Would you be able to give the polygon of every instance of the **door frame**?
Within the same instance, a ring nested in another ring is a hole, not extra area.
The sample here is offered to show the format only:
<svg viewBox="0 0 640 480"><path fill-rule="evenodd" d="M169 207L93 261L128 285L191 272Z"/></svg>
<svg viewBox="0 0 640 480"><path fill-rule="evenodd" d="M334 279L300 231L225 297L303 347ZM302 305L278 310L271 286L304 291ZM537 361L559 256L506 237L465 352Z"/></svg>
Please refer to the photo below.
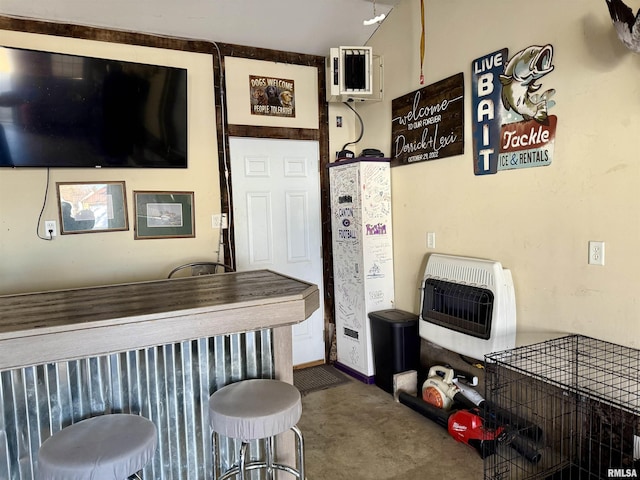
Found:
<svg viewBox="0 0 640 480"><path fill-rule="evenodd" d="M214 88L216 99L223 99L224 94L219 79L225 79L224 57L227 56L313 67L317 68L318 102L318 110L319 114L318 129L255 126L228 124L226 112L226 101L216 101L216 111L217 137L220 178L221 204L222 213L229 215L232 210L231 170L229 163L229 137L248 137L270 139L301 140L313 140L318 142L319 150L321 222L324 301L324 322L325 362L329 362L331 346L334 338L333 270L328 166L330 162L329 145L328 106L326 99L325 57L320 56L294 53L219 43L214 56L214 79L216 80ZM222 230L224 259L233 259L232 264L235 269L235 233L232 221L228 229Z"/></svg>

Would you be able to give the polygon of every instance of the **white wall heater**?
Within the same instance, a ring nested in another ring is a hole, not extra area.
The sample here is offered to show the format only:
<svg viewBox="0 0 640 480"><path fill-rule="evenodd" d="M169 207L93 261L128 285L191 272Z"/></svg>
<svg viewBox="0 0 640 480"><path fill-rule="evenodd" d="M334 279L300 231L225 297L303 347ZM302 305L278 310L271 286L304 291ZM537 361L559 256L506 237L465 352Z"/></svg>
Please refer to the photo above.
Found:
<svg viewBox="0 0 640 480"><path fill-rule="evenodd" d="M514 287L510 270L503 268L499 262L477 258L438 254L432 254L428 259L421 287L421 309L419 321L419 333L422 338L449 350L474 359L483 360L485 354L514 348L516 339L516 315Z"/></svg>
<svg viewBox="0 0 640 480"><path fill-rule="evenodd" d="M357 46L343 46L330 49L329 55L326 59L326 97L328 102L369 101L382 101L382 72L383 66L381 56L373 54L373 47Z"/></svg>

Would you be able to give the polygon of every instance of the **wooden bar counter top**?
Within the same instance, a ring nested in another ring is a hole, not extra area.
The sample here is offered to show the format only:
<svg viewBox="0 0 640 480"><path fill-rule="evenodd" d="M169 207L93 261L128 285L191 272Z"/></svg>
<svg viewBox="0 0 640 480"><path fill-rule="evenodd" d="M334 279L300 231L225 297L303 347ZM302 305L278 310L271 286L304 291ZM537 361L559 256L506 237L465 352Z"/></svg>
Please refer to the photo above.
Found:
<svg viewBox="0 0 640 480"><path fill-rule="evenodd" d="M291 343L291 325L304 321L320 306L318 286L267 270L199 276L74 289L0 296L0 371L45 363L63 361L206 337L273 328L276 378L292 382Z"/></svg>

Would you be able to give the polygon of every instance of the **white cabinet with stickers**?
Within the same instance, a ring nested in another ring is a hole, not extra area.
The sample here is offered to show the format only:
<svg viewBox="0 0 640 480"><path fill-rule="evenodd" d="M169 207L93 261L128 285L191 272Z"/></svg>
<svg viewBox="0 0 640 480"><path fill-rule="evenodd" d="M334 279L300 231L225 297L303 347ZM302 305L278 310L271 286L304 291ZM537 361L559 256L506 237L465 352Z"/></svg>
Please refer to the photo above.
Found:
<svg viewBox="0 0 640 480"><path fill-rule="evenodd" d="M334 283L337 360L336 367L367 383L372 383L375 375L371 338L371 329L368 316L370 312L394 308L394 289L390 168L389 159L358 159L335 162L329 166Z"/></svg>

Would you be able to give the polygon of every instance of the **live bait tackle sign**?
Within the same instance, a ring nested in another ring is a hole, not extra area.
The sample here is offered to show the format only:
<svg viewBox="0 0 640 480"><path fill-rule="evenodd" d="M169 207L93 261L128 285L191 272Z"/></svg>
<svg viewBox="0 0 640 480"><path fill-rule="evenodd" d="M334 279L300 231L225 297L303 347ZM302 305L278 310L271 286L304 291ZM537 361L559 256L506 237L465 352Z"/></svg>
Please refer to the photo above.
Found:
<svg viewBox="0 0 640 480"><path fill-rule="evenodd" d="M540 46L534 45L519 51L510 58L506 48L489 54L475 60L472 64L473 145L474 171L476 175L494 174L498 171L549 165L553 157L557 117L549 114L549 109L556 104L552 99L555 89L548 89L540 93L542 78L553 71L553 47L549 45Z"/></svg>

